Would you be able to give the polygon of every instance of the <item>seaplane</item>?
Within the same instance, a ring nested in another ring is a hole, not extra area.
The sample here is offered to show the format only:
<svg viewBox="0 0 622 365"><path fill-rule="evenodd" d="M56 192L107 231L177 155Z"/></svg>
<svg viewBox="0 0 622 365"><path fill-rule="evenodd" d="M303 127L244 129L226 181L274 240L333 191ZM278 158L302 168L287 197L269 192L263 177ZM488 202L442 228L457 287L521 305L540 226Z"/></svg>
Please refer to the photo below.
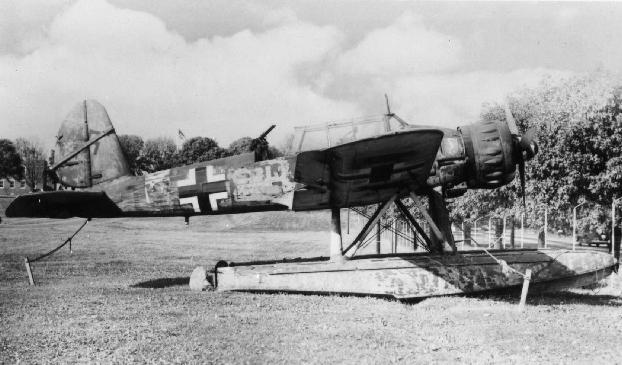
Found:
<svg viewBox="0 0 622 365"><path fill-rule="evenodd" d="M329 293L394 297L400 299L518 289L527 281L537 290L554 290L591 284L617 271L619 257L598 251L553 249L457 250L445 199L463 195L468 189L494 189L513 182L518 171L524 198L525 164L538 152L533 130L521 135L508 109L505 120L480 121L453 129L408 124L388 108L385 116L374 119L313 125L298 130L297 154L268 160L261 147L251 152L135 176L131 173L114 128L104 107L95 100L86 100L77 104L63 121L58 133L54 155L61 157L50 165L49 173L62 189L18 196L6 209L6 217L87 218L178 216L188 221L194 215L236 214L282 210L302 211L330 210L330 256L255 262L220 261L203 275L213 290L226 291ZM415 252L356 254L389 208L393 206L414 233ZM367 221L351 242L346 242L342 233L341 210L368 207ZM266 146L266 132L257 139L255 146Z"/></svg>

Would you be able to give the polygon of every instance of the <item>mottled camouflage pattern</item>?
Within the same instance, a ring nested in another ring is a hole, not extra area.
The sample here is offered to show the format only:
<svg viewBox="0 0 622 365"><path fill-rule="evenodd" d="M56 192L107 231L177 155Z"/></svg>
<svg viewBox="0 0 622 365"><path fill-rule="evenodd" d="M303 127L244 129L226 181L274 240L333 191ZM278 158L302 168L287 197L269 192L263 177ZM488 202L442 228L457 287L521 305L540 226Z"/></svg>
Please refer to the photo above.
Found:
<svg viewBox="0 0 622 365"><path fill-rule="evenodd" d="M286 262L256 265L247 265L217 268L218 290L246 290L345 293L392 296L398 298L410 298L478 292L516 287L522 284L523 276L513 271L506 270L490 256L482 252L452 255L393 255L381 257L364 257L348 260L343 263L316 260L312 261ZM494 251L495 258L506 261L516 271L523 273L528 269L532 270L532 283L536 287L570 287L576 285L584 285L600 280L611 273L614 265L613 257L603 252L557 250L527 251Z"/></svg>

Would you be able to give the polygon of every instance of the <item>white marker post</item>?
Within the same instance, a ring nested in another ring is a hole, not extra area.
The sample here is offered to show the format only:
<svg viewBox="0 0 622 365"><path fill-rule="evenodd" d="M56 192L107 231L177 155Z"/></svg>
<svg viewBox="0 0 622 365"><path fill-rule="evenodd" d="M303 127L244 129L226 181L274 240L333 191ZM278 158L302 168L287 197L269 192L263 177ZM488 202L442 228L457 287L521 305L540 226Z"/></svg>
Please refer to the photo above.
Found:
<svg viewBox="0 0 622 365"><path fill-rule="evenodd" d="M29 281L30 285L34 286L35 284L34 277L33 277L29 259L27 258L29 257L25 257L25 265L28 276Z"/></svg>
<svg viewBox="0 0 622 365"><path fill-rule="evenodd" d="M526 299L528 291L532 273L531 269L527 269L525 274L524 276L524 280L522 288L521 297L519 305L519 311L523 311L526 303Z"/></svg>

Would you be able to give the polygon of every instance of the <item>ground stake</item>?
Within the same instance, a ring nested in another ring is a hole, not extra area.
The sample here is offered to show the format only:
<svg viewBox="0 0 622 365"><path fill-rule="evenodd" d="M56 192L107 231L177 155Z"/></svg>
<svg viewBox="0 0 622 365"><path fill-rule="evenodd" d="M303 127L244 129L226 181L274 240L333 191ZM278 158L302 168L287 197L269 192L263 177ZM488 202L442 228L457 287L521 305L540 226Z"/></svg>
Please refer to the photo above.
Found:
<svg viewBox="0 0 622 365"><path fill-rule="evenodd" d="M522 288L521 297L519 305L519 311L523 311L525 306L526 300L527 295L532 274L531 269L527 269L524 278L524 280Z"/></svg>

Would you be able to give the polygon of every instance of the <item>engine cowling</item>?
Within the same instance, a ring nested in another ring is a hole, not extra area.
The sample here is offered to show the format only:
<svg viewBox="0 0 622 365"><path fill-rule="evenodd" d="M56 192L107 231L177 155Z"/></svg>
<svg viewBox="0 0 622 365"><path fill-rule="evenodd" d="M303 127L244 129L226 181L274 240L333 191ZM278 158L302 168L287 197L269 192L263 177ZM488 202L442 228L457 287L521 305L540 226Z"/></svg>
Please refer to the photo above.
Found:
<svg viewBox="0 0 622 365"><path fill-rule="evenodd" d="M538 150L530 135L525 141L534 144L528 148L521 145L521 136L513 135L506 121L494 120L492 121L484 121L460 127L456 130L446 130L433 169L427 182L428 186L433 187L442 186L447 197L454 197L462 195L469 189L493 189L510 183L515 177L517 170L517 166L533 156Z"/></svg>
<svg viewBox="0 0 622 365"><path fill-rule="evenodd" d="M513 180L515 176L517 162L515 158L517 145L505 121L485 121L478 123L460 127L459 131L462 136L466 155L466 180L468 188L496 188L507 184Z"/></svg>

